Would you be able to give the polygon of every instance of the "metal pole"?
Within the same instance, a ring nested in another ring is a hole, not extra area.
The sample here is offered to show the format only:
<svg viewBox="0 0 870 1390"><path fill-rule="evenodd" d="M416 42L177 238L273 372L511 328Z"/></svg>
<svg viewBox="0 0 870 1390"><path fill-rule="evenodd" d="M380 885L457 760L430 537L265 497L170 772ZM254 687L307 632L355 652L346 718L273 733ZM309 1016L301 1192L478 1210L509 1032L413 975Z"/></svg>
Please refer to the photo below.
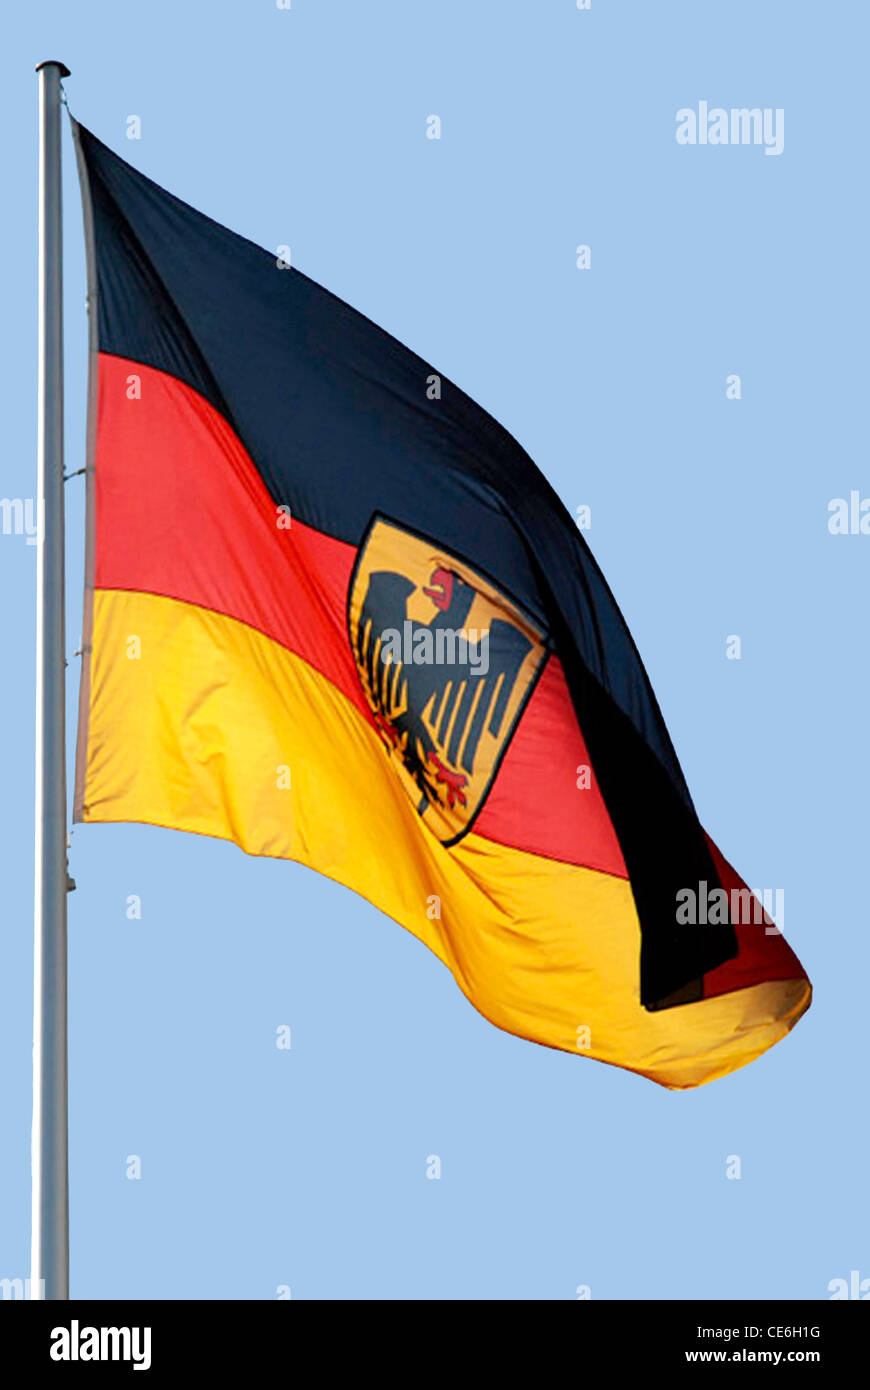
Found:
<svg viewBox="0 0 870 1390"><path fill-rule="evenodd" d="M63 435L62 268L60 83L69 71L62 63L50 60L39 65L39 313L36 685L36 772L32 1181L32 1232L30 1298L61 1299L69 1298L67 1078L67 810L66 806Z"/></svg>

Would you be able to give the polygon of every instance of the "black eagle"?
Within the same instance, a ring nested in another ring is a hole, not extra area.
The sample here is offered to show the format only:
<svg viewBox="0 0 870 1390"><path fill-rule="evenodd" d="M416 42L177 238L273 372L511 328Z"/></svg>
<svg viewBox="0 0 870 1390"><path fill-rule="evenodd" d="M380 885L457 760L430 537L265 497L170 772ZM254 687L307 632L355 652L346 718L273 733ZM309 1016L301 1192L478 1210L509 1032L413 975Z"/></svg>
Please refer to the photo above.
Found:
<svg viewBox="0 0 870 1390"><path fill-rule="evenodd" d="M476 673L471 661L451 660L420 663L395 660L384 635L391 632L405 633L407 602L417 586L405 576L389 570L371 573L355 636L355 656L360 676L382 737L400 758L422 793L417 809L422 816L430 802L441 805L445 796L449 807L468 803L464 790L474 770L474 761L484 729L498 739L517 677L532 644L514 624L495 618L488 629L488 669ZM437 609L429 623L411 622L411 637L427 629L432 635L433 652L438 653L438 633L461 633L475 597L475 589L451 571L439 565L422 591ZM458 652L446 643L446 651Z"/></svg>

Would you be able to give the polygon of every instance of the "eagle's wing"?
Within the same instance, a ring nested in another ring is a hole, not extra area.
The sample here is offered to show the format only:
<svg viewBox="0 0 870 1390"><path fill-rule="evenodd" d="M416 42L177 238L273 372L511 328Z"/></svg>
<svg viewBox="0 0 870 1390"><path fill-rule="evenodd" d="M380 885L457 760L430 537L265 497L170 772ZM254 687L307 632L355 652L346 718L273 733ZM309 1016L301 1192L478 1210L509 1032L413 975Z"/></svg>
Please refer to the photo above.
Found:
<svg viewBox="0 0 870 1390"><path fill-rule="evenodd" d="M436 698L429 712L430 725L439 744L445 748L447 761L471 775L480 738L485 728L493 737L498 737L519 671L531 647L529 640L512 624L496 619L490 625L488 641L489 657L486 674L474 675L470 668L445 667L435 668L440 674L432 682Z"/></svg>
<svg viewBox="0 0 870 1390"><path fill-rule="evenodd" d="M383 650L384 634L392 630L401 636L406 615L407 598L416 586L405 577L389 571L379 571L370 575L355 634L355 658L362 683L371 707L391 723L407 706L407 682L402 662Z"/></svg>

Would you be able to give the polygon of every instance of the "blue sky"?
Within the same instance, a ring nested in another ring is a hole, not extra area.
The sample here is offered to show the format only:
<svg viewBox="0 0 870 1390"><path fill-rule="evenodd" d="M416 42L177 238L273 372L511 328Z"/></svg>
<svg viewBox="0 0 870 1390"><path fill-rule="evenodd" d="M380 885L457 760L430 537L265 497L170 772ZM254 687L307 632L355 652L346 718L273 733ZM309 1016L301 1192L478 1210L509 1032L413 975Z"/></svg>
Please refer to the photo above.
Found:
<svg viewBox="0 0 870 1390"><path fill-rule="evenodd" d="M867 286L862 126L867 20L857 6L736 0L726 7L568 0L294 0L288 12L267 0L134 6L46 1L7 15L3 497L32 498L35 484L36 302L36 62L62 58L71 110L104 141L170 190L268 249L290 244L295 264L442 368L521 440L570 508L592 507L591 546L631 626L705 825L748 882L785 889L785 933L814 979L816 1003L791 1037L743 1072L686 1095L501 1034L474 1012L435 957L361 899L301 867L247 858L233 846L139 826L79 826L72 837L70 923L72 1295L83 1297L292 1297L572 1299L587 1284L594 1298L827 1297L831 1279L870 1272L866 1206L866 598L870 537L829 534L828 501L870 491L865 444ZM35 551L22 536L0 535L3 625L0 999L5 1061L0 1073L0 1277L23 1277L28 1267ZM69 134L65 130L67 469L83 465L86 341L80 208ZM699 105L784 109L784 148L679 146L675 112ZM69 710L74 729L82 585L83 487L67 486ZM728 374L741 375L743 399L725 400ZM741 635L742 660L725 660L728 635ZM425 139L428 115L441 116L442 140ZM125 138L127 116L141 116L142 140ZM142 897L142 920L126 919L128 895ZM591 246L591 270L576 270L578 244ZM278 1026L292 1027L291 1051L275 1048ZM441 1157L442 1180L426 1180L428 1155ZM727 1156L741 1156L742 1179L726 1179ZM141 1180L125 1177L130 1154L141 1156Z"/></svg>

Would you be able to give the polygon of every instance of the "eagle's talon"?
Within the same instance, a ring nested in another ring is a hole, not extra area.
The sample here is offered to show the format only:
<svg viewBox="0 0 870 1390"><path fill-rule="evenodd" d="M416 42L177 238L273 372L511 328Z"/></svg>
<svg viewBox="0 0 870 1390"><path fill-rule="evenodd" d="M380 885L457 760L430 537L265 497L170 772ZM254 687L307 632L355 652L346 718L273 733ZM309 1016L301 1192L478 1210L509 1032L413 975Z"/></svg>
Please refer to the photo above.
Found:
<svg viewBox="0 0 870 1390"><path fill-rule="evenodd" d="M463 774L454 772L443 764L434 752L429 752L428 761L433 764L436 770L436 782L446 784L448 805L451 809L455 806L457 799L463 807L467 804L467 799L462 789L468 782L468 778Z"/></svg>

